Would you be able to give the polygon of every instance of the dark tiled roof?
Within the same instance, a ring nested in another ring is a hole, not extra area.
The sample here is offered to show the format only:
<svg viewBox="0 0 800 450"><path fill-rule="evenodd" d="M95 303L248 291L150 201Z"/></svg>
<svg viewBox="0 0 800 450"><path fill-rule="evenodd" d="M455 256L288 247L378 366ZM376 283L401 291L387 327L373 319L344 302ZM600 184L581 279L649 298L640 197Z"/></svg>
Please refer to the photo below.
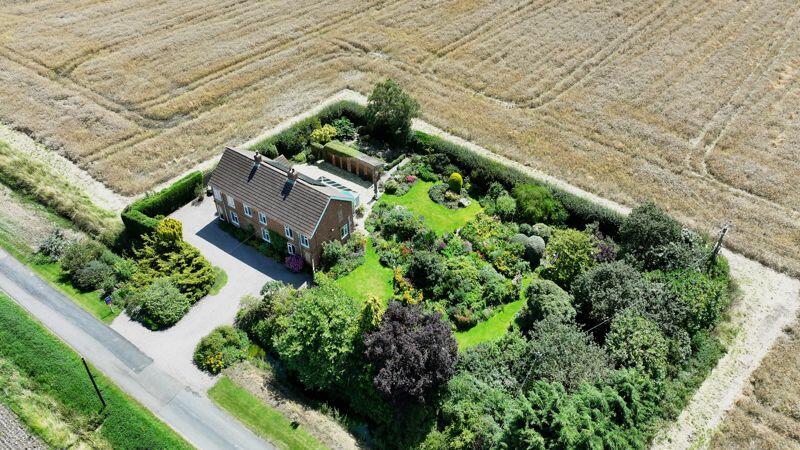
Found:
<svg viewBox="0 0 800 450"><path fill-rule="evenodd" d="M334 189L304 175L300 175L294 183L289 183L287 173L291 168L280 162L264 158L259 166L254 165L254 153L232 148L226 148L209 181L209 185L231 195L237 200L246 203L257 211L266 213L268 219L274 219L289 225L294 230L311 237L322 215L331 199L350 200L343 197Z"/></svg>

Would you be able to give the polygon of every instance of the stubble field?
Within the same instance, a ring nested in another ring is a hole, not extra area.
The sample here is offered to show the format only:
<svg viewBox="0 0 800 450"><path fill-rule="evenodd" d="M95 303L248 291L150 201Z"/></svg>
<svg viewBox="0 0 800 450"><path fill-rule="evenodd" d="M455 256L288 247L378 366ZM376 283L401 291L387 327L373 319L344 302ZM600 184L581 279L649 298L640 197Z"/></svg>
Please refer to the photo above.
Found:
<svg viewBox="0 0 800 450"><path fill-rule="evenodd" d="M219 153L224 144L239 144L346 87L367 93L375 81L392 76L420 100L426 121L604 197L630 206L652 198L695 229L712 233L729 218L735 226L728 236L728 246L778 269L800 276L800 45L800 3L793 0L732 1L513 0L391 1L267 1L42 0L0 3L0 119L68 157L122 195L138 194ZM762 396L757 388L729 419L729 427L742 430ZM781 361L789 344L781 344L769 361ZM794 421L785 435L798 436Z"/></svg>

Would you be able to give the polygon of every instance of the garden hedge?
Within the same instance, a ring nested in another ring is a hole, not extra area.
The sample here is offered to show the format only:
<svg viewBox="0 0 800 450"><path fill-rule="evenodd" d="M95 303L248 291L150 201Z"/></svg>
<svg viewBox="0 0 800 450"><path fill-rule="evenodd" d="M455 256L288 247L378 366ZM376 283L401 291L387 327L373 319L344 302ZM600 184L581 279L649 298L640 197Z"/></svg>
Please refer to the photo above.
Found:
<svg viewBox="0 0 800 450"><path fill-rule="evenodd" d="M153 232L158 222L157 216L167 216L189 202L195 197L197 187L204 185L204 174L200 171L195 171L183 177L170 186L153 195L145 197L134 202L125 208L121 214L122 220L130 237L137 239L144 234Z"/></svg>
<svg viewBox="0 0 800 450"><path fill-rule="evenodd" d="M428 153L429 149L449 156L452 163L459 167L464 173L469 175L473 186L487 187L494 181L501 183L506 189L511 190L515 185L525 183L545 186L552 192L553 196L561 202L569 214L567 225L575 227L580 227L593 222L598 222L603 232L610 235L616 235L624 217L623 215L559 188L532 177L515 168L478 154L471 150L438 137L417 130L411 143L411 150L417 153L424 154Z"/></svg>

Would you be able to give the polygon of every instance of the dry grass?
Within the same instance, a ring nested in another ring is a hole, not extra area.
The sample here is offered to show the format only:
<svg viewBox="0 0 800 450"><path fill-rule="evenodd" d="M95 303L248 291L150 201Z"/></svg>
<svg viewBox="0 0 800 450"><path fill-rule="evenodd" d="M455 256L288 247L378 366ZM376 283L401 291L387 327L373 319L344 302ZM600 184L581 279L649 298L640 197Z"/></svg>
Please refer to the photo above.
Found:
<svg viewBox="0 0 800 450"><path fill-rule="evenodd" d="M800 184L792 181L800 171L798 117L800 42L796 35L798 3L787 0L766 0L744 5L739 2L586 2L582 1L406 2L218 2L43 1L0 6L0 22L5 30L0 41L0 117L58 149L122 194L138 193L217 153L221 145L240 142L348 85L365 93L376 79L395 76L422 101L427 120L609 198L631 205L653 197L696 227L708 230L730 217L737 222L730 244L776 266L800 273L800 261L790 244L800 241Z"/></svg>
<svg viewBox="0 0 800 450"><path fill-rule="evenodd" d="M732 1L510 1L257 1L42 1L0 5L0 120L12 124L62 152L122 194L137 194L217 153L223 144L239 143L347 86L366 93L377 79L394 76L422 102L427 121L608 198L630 205L653 198L695 228L710 230L729 218L737 225L729 239L732 247L778 268L800 273L797 244L800 240L799 128L800 70L800 4L792 0Z"/></svg>
<svg viewBox="0 0 800 450"><path fill-rule="evenodd" d="M797 383L800 378L800 322L795 322L788 332L773 348L757 371L753 373L750 387L743 398L738 401L737 407L726 416L720 431L711 442L711 447L718 449L781 449L800 448L800 390Z"/></svg>

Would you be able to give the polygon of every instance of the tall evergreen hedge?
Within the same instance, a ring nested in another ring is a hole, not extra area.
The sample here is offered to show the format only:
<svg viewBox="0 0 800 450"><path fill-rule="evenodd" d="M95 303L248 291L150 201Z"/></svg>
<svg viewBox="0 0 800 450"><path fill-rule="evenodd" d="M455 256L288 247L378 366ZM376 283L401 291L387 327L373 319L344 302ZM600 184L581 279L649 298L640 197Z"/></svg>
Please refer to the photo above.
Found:
<svg viewBox="0 0 800 450"><path fill-rule="evenodd" d="M202 171L195 171L185 176L166 188L153 195L148 196L138 200L127 206L121 214L122 220L130 237L136 239L145 234L153 232L158 222L157 216L167 216L189 202L194 198L197 187L204 185L204 177Z"/></svg>

